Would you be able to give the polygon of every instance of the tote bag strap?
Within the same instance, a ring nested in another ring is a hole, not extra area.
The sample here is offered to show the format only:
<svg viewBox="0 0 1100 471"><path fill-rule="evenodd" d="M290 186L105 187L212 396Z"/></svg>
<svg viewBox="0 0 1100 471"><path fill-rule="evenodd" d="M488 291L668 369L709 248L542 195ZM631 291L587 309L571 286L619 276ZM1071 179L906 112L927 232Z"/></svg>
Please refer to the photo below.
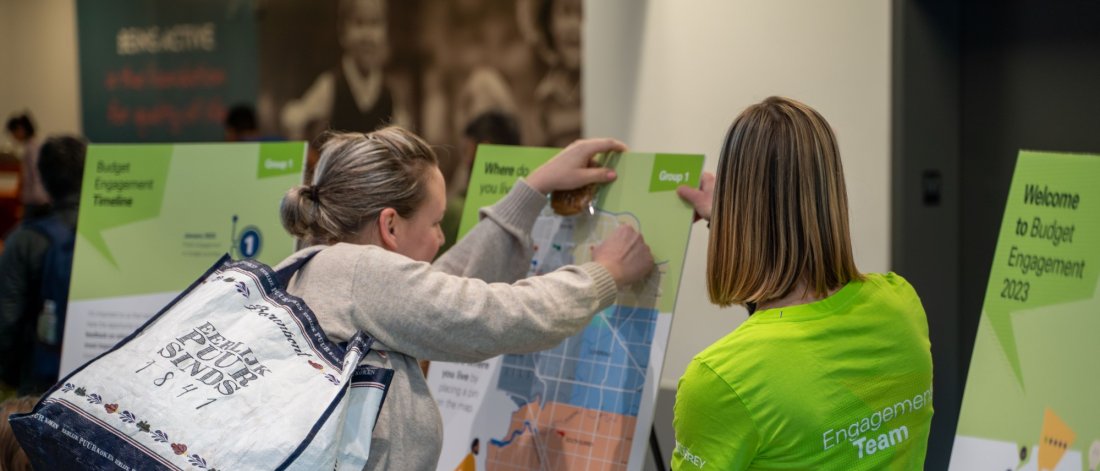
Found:
<svg viewBox="0 0 1100 471"><path fill-rule="evenodd" d="M300 258L289 265L277 270L275 274L280 288L285 290L288 286L291 279L297 271L322 250L319 250L308 254Z"/></svg>
<svg viewBox="0 0 1100 471"><path fill-rule="evenodd" d="M316 255L325 249L322 249L303 256L292 263L276 271L275 276L280 288L285 290L294 274L299 270ZM371 351L377 351L384 359L388 354L383 350L374 349L375 339L364 332L360 331L356 335L361 335L363 339L362 346L364 356ZM342 342L339 347L347 348L349 342Z"/></svg>
<svg viewBox="0 0 1100 471"><path fill-rule="evenodd" d="M294 274L299 270L316 255L324 249L322 249L303 256L292 263L276 271L275 276L280 288L285 290ZM371 351L376 351L385 358L386 353L381 350L374 349L375 339L364 332L360 331L356 334L363 337L362 347L364 356ZM344 342L338 345L346 349L349 342Z"/></svg>

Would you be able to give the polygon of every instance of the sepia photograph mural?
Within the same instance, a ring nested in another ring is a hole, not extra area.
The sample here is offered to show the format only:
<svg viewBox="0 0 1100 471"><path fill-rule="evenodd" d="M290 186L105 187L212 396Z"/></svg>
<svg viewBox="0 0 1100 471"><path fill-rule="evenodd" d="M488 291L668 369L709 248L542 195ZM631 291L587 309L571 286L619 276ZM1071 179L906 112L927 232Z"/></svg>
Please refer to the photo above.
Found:
<svg viewBox="0 0 1100 471"><path fill-rule="evenodd" d="M463 188L474 146L480 142L532 145L564 146L581 135L581 92L580 85L582 0L329 0L323 1L265 0L258 3L256 14L259 33L259 91L255 106L262 134L311 141L326 129L365 132L393 123L412 129L436 147L451 189Z"/></svg>

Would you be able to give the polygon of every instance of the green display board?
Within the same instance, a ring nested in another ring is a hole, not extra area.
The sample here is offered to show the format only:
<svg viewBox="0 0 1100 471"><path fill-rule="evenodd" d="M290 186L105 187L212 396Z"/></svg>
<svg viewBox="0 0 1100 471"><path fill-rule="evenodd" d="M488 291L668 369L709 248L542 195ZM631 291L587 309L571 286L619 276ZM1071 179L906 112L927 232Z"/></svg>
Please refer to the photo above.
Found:
<svg viewBox="0 0 1100 471"><path fill-rule="evenodd" d="M682 184L698 188L704 159L702 155L655 153L627 153L616 159L617 180L599 191L595 204L601 208L629 212L645 225L644 234L647 243L653 247L655 259L668 261L665 289L674 295L663 297L660 309L664 312L671 312L675 301L675 294L682 270L686 239L690 226L665 223L675 215L691 214L690 207L675 195L675 189ZM557 154L558 149L550 148L482 145L478 148L477 161L471 175L458 238L463 236L478 222L478 209L493 204L505 195L518 178L524 177ZM663 254L657 252L657 247L675 249L671 253Z"/></svg>
<svg viewBox="0 0 1100 471"><path fill-rule="evenodd" d="M89 145L84 174L62 358L62 374L108 349L158 311L227 252L235 258L252 258L273 265L292 253L296 244L280 225L279 204L287 189L301 182L306 146L303 142L231 144Z"/></svg>
<svg viewBox="0 0 1100 471"><path fill-rule="evenodd" d="M638 229L651 249L657 266L646 280L621 289L615 304L596 314L587 327L548 351L498 357L475 365L433 362L428 375L429 385L442 410L445 434L438 470L452 470L468 456L473 439L480 440L481 453L474 458L478 469L640 469L645 461L657 390L692 223L692 210L674 191L680 185L698 186L704 159L702 155L630 153L606 160L617 172L617 180L596 190L592 205L571 216L557 215L549 204L537 219L532 230L534 252L528 275L541 275L565 266L590 261L590 249L623 224ZM518 181L556 154L557 149L480 146L472 173L459 234L465 234L477 223L477 210L502 198Z"/></svg>
<svg viewBox="0 0 1100 471"><path fill-rule="evenodd" d="M951 470L1096 470L1100 460L1100 291L1097 283L1100 272L1100 156L1021 151L1008 197L969 372L951 463Z"/></svg>

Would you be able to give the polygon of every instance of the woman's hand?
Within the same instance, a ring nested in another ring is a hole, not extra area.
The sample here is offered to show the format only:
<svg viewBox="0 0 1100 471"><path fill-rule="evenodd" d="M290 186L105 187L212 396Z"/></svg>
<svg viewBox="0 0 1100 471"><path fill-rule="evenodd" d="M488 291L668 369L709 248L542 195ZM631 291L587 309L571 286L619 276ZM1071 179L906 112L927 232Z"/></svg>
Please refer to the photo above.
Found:
<svg viewBox="0 0 1100 471"><path fill-rule="evenodd" d="M602 265L608 270L618 286L625 286L644 279L652 270L654 266L654 261L650 248L644 241L643 236L632 227L624 224L619 226L616 230L599 245L592 249L592 260Z"/></svg>
<svg viewBox="0 0 1100 471"><path fill-rule="evenodd" d="M695 189L684 185L677 188L677 194L685 201L693 206L696 214L696 220L703 219L710 221L713 201L713 197L715 182L715 175L709 172L704 172L700 179L700 189Z"/></svg>
<svg viewBox="0 0 1100 471"><path fill-rule="evenodd" d="M614 180L616 176L613 170L594 166L593 159L597 153L612 151L625 151L627 146L618 140L607 138L577 140L564 149L552 159L533 171L526 179L527 184L544 195L554 191L575 189L594 183L606 183Z"/></svg>

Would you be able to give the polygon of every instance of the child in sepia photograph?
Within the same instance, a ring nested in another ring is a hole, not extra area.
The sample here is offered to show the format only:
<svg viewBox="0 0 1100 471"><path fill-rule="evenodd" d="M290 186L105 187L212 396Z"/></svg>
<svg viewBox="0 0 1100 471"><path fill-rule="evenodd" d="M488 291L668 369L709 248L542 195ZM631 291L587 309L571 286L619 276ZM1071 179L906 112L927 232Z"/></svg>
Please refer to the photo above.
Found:
<svg viewBox="0 0 1100 471"><path fill-rule="evenodd" d="M327 129L368 132L387 124L411 124L403 98L387 79L386 68L391 52L387 21L387 6L385 0L340 0L338 13L339 43L343 52L337 66L320 74L301 97L286 104L280 116L281 125L289 137L297 139L310 138Z"/></svg>
<svg viewBox="0 0 1100 471"><path fill-rule="evenodd" d="M547 55L551 63L551 69L539 83L535 91L540 114L539 118L546 137L545 145L562 147L579 138L582 130L580 71L581 66L582 0L543 0L538 12L538 25L549 50Z"/></svg>

